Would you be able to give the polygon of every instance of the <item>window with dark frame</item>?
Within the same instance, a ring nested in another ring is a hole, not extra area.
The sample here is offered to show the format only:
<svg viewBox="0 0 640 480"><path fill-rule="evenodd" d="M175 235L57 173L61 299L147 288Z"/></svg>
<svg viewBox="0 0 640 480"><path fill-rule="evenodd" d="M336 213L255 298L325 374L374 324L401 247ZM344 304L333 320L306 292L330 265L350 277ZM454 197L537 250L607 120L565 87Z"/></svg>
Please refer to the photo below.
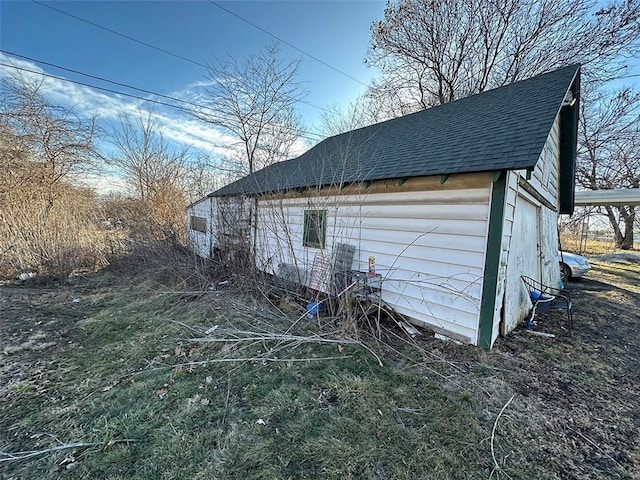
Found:
<svg viewBox="0 0 640 480"><path fill-rule="evenodd" d="M190 229L196 231L204 233L206 233L207 222L205 217L191 216L190 217Z"/></svg>
<svg viewBox="0 0 640 480"><path fill-rule="evenodd" d="M304 213L303 240L303 246L307 247L324 248L326 239L326 210L306 210Z"/></svg>

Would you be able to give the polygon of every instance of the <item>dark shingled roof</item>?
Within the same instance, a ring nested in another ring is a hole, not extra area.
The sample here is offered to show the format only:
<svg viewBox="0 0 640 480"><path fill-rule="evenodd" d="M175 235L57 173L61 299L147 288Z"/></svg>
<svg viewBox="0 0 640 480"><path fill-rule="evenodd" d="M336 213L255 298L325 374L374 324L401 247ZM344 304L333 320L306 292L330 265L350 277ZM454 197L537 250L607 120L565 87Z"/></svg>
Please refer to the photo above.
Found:
<svg viewBox="0 0 640 480"><path fill-rule="evenodd" d="M522 81L418 112L328 138L298 157L266 167L210 194L216 196L243 194L251 195L299 188L398 178L502 170L528 169L535 166L567 92L579 71L579 65L572 65Z"/></svg>

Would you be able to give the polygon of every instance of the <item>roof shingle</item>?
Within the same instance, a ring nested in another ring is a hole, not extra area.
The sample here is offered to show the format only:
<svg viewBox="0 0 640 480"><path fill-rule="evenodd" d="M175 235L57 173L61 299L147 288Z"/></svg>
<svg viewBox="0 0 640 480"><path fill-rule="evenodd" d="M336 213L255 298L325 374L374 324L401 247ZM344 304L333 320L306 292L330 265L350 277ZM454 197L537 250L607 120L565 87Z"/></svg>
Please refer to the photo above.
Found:
<svg viewBox="0 0 640 480"><path fill-rule="evenodd" d="M396 178L515 169L534 168L568 90L579 71L579 65L572 65L522 81L415 113L341 134L324 140L298 157L269 166L213 192L208 196L222 196L240 194L252 195L290 189Z"/></svg>

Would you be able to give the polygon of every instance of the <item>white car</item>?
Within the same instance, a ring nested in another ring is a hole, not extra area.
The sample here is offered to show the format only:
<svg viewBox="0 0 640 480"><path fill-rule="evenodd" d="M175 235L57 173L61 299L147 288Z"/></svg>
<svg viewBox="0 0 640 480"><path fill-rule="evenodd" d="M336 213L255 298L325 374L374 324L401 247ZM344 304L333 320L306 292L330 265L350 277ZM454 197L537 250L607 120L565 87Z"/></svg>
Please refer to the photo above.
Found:
<svg viewBox="0 0 640 480"><path fill-rule="evenodd" d="M583 256L563 251L558 251L558 259L560 267L561 275L564 280L569 280L583 277L591 268L591 267L587 259Z"/></svg>

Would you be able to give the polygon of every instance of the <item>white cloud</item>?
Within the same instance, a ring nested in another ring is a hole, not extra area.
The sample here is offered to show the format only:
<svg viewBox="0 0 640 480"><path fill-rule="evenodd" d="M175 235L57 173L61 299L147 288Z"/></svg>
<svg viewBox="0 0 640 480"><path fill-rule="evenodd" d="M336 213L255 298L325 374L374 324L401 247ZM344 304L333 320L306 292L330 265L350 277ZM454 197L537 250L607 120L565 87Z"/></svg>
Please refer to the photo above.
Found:
<svg viewBox="0 0 640 480"><path fill-rule="evenodd" d="M154 112L151 117L157 122L164 137L174 142L194 147L205 152L212 152L216 154L223 155L229 154L233 149L234 139L214 128L200 121L190 118L171 117L163 113Z"/></svg>
<svg viewBox="0 0 640 480"><path fill-rule="evenodd" d="M82 177L76 178L75 181L78 185L94 189L99 194L119 193L122 194L130 194L131 191L125 179L116 175L103 174L99 175L95 174L84 174Z"/></svg>
<svg viewBox="0 0 640 480"><path fill-rule="evenodd" d="M185 116L183 112L175 111L168 107L120 95L102 92L96 89L62 80L41 75L46 72L35 64L0 53L0 62L12 65L24 70L18 70L10 67L0 66L0 78L18 74L28 81L42 82L43 90L48 98L54 103L72 107L78 115L89 117L94 115L104 121L117 121L123 113L135 115L141 107L152 107L152 117L157 121L163 135L171 141L193 147L200 150L222 154L228 153L233 139L211 126ZM204 82L197 82L188 87L189 89L199 86Z"/></svg>

